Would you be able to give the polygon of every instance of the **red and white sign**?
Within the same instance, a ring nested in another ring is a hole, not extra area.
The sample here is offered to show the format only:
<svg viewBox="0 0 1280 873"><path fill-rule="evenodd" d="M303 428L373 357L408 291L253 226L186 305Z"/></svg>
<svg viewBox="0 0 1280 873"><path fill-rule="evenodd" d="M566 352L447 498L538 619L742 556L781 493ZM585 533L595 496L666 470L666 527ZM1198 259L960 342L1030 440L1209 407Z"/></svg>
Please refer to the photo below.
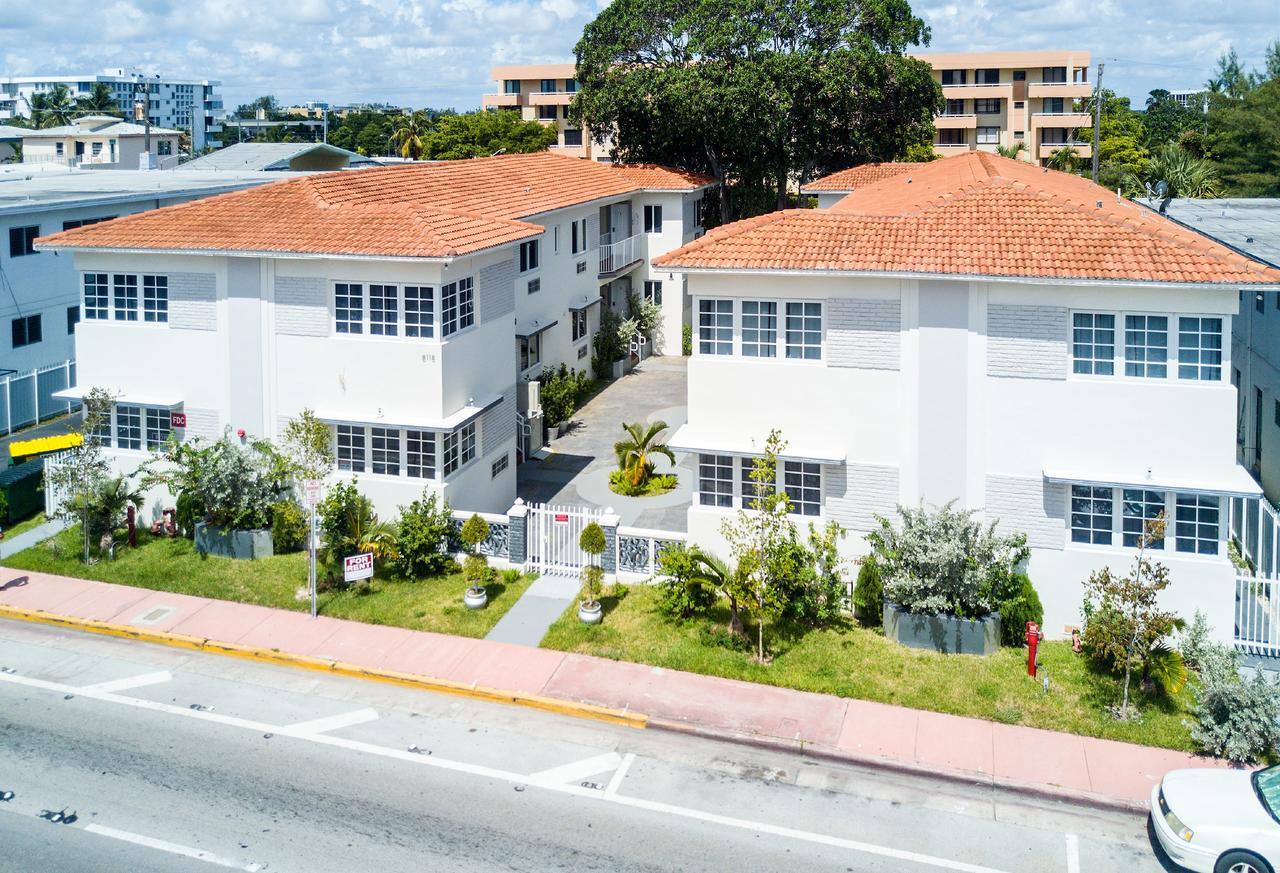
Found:
<svg viewBox="0 0 1280 873"><path fill-rule="evenodd" d="M557 524L567 524L569 521L569 515L566 513L558 513L554 515L554 522Z"/></svg>
<svg viewBox="0 0 1280 873"><path fill-rule="evenodd" d="M184 412L170 411L170 422L171 428L186 428L187 424L187 416Z"/></svg>
<svg viewBox="0 0 1280 873"><path fill-rule="evenodd" d="M322 481L317 479L304 480L304 490L306 505L310 507L317 505L321 497Z"/></svg>
<svg viewBox="0 0 1280 873"><path fill-rule="evenodd" d="M371 578L373 574L373 553L363 553L344 558L344 580L348 582Z"/></svg>

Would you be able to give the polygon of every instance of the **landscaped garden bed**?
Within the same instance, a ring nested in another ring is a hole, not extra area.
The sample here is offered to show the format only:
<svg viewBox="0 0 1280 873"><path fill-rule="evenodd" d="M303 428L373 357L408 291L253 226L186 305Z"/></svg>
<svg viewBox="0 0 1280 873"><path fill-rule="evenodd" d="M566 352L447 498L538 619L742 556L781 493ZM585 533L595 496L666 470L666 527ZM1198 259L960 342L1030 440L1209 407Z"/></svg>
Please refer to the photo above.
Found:
<svg viewBox="0 0 1280 873"><path fill-rule="evenodd" d="M307 556L303 551L250 561L199 555L191 539L156 537L139 530L137 549L117 549L116 558L87 565L80 560L81 532L74 526L45 542L27 549L1 562L7 567L299 611L309 610L309 600L296 597L307 580ZM468 610L463 603L464 580L460 572L424 579L375 578L359 586L320 591L319 613L326 616L470 637L484 637L528 586L533 577L500 574L486 586L490 601L485 609Z"/></svg>

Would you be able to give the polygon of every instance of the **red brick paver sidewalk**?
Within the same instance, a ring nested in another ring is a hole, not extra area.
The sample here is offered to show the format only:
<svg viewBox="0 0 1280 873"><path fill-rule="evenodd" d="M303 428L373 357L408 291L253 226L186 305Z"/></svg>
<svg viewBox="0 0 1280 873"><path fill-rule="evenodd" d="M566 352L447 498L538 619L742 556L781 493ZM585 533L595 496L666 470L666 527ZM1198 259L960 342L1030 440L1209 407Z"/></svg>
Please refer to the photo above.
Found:
<svg viewBox="0 0 1280 873"><path fill-rule="evenodd" d="M773 687L579 655L322 617L314 620L302 613L0 568L0 605L289 653L572 703L587 703L646 715L649 727L681 730L864 763L896 767L1012 787L1107 806L1146 808L1151 787L1171 768L1223 765L1179 752Z"/></svg>

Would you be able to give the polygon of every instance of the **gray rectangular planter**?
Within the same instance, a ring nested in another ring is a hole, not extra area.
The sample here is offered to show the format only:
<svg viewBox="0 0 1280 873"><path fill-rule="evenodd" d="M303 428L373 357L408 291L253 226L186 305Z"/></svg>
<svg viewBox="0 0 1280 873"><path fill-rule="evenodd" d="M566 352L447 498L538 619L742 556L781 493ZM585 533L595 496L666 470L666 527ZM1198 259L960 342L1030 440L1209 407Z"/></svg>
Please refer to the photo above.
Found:
<svg viewBox="0 0 1280 873"><path fill-rule="evenodd" d="M1000 648L1000 616L996 612L976 621L943 614L912 614L886 600L884 608L884 635L904 646L933 650L944 653L985 655L993 653Z"/></svg>
<svg viewBox="0 0 1280 873"><path fill-rule="evenodd" d="M274 554L272 535L270 529L248 530L227 529L202 522L198 522L195 527L195 544L197 551L205 554L243 560L270 557Z"/></svg>

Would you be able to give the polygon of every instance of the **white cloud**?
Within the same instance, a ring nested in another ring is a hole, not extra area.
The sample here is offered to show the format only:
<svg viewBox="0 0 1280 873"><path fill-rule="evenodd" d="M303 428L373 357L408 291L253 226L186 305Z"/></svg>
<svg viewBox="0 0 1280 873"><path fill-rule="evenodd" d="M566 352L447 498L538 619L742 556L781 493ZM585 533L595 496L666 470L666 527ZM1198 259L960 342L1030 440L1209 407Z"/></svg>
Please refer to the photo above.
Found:
<svg viewBox="0 0 1280 873"><path fill-rule="evenodd" d="M0 74L78 73L118 66L138 66L155 73L222 79L225 102L231 107L268 92L287 102L312 99L390 101L404 104L474 108L492 86L487 70L496 63L569 60L583 26L607 0L193 0L67 0L59 4L27 4L20 15L0 15ZM915 8L933 28L931 51L1006 50L1025 48L1080 48L1106 63L1106 84L1138 100L1154 87L1198 87L1208 78L1218 55L1233 44L1249 67L1259 64L1267 41L1280 38L1276 0L1052 0L917 0Z"/></svg>

